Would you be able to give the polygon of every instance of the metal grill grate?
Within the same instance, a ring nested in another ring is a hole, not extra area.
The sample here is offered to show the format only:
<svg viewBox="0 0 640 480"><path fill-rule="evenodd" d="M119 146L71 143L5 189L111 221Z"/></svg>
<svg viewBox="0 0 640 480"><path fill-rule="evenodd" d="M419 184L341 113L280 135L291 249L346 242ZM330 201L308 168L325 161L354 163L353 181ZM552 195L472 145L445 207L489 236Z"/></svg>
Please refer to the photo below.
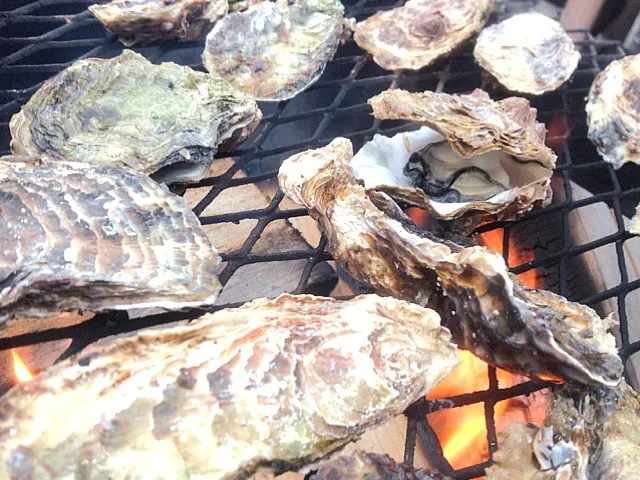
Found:
<svg viewBox="0 0 640 480"><path fill-rule="evenodd" d="M293 100L261 105L265 118L256 132L234 154L228 170L181 191L204 191L193 209L204 225L229 224L250 220L255 223L240 247L222 255L226 264L220 278L225 286L241 267L264 262L305 261L294 293L306 292L314 267L332 258L326 251L323 237L315 247L287 249L274 245L265 253L254 248L270 223L306 216L306 210L287 207L279 190L269 197L269 203L262 208L209 215L204 211L225 191L237 187L274 181L281 161L297 151L322 146L338 135L352 139L356 150L376 133L389 135L411 128L405 123L374 120L365 100L386 89L396 87L412 91L433 90L456 94L483 87L496 99L507 95L488 81L473 60L472 45L424 70L391 73L378 67L351 40L341 47L319 81ZM621 356L625 362L640 349L640 343L630 335L629 324L640 324L640 312L628 310L628 299L640 286L640 280L625 257L624 248L630 236L624 229L623 215L630 216L640 196L640 176L634 164L617 171L602 161L586 137L584 99L595 75L611 61L625 54L617 43L597 40L585 31L583 40L577 43L583 57L571 81L560 89L532 101L550 131L548 142L560 154L554 182L557 201L546 209L533 212L517 223L484 225L482 231L504 227L503 255L510 263L510 238L526 235L528 225L559 224L560 235L536 251L536 259L511 269L518 275L534 268L554 273L549 288L565 296L594 306L613 298L621 325ZM4 0L0 17L0 153L7 153L9 141L8 120L45 80L80 58L116 56L123 48L86 10L92 0ZM488 368L489 389L436 402L421 400L407 410L409 419L406 440L405 460L411 464L418 434L434 466L457 478L471 478L482 474L489 462L456 471L449 466L425 415L437 410L484 402L490 455L497 449L494 408L499 401L547 387L543 382L529 382L509 388L499 388L495 368ZM204 309L178 313L164 313L131 319L123 312L101 314L81 324L0 339L0 350L70 337L73 341L62 357L70 356L98 338L202 315ZM573 259L607 245L615 249L620 282L585 298L571 290ZM604 202L615 215L616 231L577 246L572 242L570 217L573 211ZM134 48L154 62L175 61L201 70L202 39L196 42L167 44ZM344 0L348 15L360 20L380 9L387 9L404 3L391 0ZM493 19L500 19L538 6L532 0L505 2ZM574 185L580 185L595 194L586 198L574 199ZM208 311L220 309L229 305L219 305Z"/></svg>

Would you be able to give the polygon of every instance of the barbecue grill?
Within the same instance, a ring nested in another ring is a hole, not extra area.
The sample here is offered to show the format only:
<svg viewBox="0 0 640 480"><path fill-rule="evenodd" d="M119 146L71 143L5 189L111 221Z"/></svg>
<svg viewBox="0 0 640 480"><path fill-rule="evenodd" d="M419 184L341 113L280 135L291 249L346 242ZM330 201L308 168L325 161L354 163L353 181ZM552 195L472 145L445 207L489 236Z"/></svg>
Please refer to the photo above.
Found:
<svg viewBox="0 0 640 480"><path fill-rule="evenodd" d="M293 100L260 104L265 117L256 132L224 163L220 172L194 185L175 187L176 193L196 198L193 209L204 225L216 226L252 221L239 246L222 254L224 265L220 278L223 285L230 286L239 270L274 261L273 277L278 277L279 267L289 262L302 263L293 293L329 293L335 282L324 285L312 284L313 273L331 259L323 236L315 247L304 243L270 245L268 249L255 248L265 231L275 222L303 218L308 214L304 209L288 207L282 193L273 187L265 206L246 210L240 201L233 210L215 214L206 213L209 206L229 190L250 185L273 185L282 159L303 150L323 146L336 136L350 137L356 150L376 133L390 135L412 128L407 123L375 120L366 102L371 96L393 87L414 91L432 90L450 93L466 93L478 87L487 90L495 100L508 95L488 79L474 62L471 45L425 69L417 71L388 72L378 67L351 39L341 46L319 81ZM553 186L556 200L550 207L532 212L516 223L494 223L481 226L476 233L503 228L503 255L509 263L512 237L523 243L537 241L535 260L511 267L516 275L536 268L545 272L547 289L598 308L606 301L613 301L620 321L620 354L625 364L640 348L640 341L632 336L630 325L640 324L640 311L630 308L629 300L640 283L624 250L632 236L625 229L624 216L630 217L640 197L640 174L636 165L628 165L617 171L602 160L586 137L585 98L595 75L611 61L625 54L617 42L597 40L588 32L579 31L577 45L583 57L571 80L557 91L531 100L549 130L548 143L559 155ZM4 0L0 19L0 154L9 153L9 121L41 83L78 59L90 57L114 57L122 51L122 45L98 23L86 9L96 0ZM432 465L452 477L463 479L480 476L492 460L455 471L443 456L440 444L427 419L430 412L482 402L484 407L489 455L498 449L494 415L495 403L549 387L545 382L530 381L508 388L500 388L494 368L488 367L489 389L436 401L421 400L409 408L404 459L412 464L417 437ZM126 312L103 313L79 324L0 338L0 351L55 340L72 339L60 359L76 353L89 344L107 336L196 317L206 312L242 303L232 300L206 310L150 314L130 319ZM602 291L586 293L575 286L576 278L583 276L576 259L605 246L614 249L620 281L608 283ZM604 202L612 214L616 229L609 233L576 245L571 218L578 209ZM194 42L161 44L133 48L154 62L173 61L202 70L200 58L205 39ZM389 9L402 4L404 0L344 0L347 16L361 20L381 9ZM538 7L536 0L503 2L492 22ZM339 271L357 293L366 291ZM584 189L592 195L576 197L576 188Z"/></svg>

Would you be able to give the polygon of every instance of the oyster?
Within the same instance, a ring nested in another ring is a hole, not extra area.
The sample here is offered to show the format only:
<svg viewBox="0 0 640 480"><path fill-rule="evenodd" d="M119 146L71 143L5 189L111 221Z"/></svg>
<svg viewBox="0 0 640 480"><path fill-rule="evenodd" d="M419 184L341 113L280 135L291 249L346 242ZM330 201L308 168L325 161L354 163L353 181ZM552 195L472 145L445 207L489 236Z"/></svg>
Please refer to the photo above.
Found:
<svg viewBox="0 0 640 480"><path fill-rule="evenodd" d="M640 54L614 61L596 76L589 92L586 108L588 127L588 136L604 159L618 168L627 162L640 163Z"/></svg>
<svg viewBox="0 0 640 480"><path fill-rule="evenodd" d="M125 45L129 46L139 43L146 44L156 41L163 41L177 39L188 41L196 40L199 36L210 29L212 25L226 14L228 10L227 0L113 0L109 3L91 5L88 10L109 30L118 36Z"/></svg>
<svg viewBox="0 0 640 480"><path fill-rule="evenodd" d="M274 300L256 300L239 308L222 310L185 325L147 330L125 338L106 339L35 377L34 381L16 386L0 400L0 479L114 478L213 479L246 478L259 467L268 466L280 473L320 458L351 441L370 428L400 413L413 401L422 396L457 364L456 350L435 312L396 299L367 295L346 301L302 295L283 295Z"/></svg>
<svg viewBox="0 0 640 480"><path fill-rule="evenodd" d="M183 200L146 176L127 168L60 161L42 161L33 157L0 157L0 234L2 247L0 251L0 324L14 317L43 317L78 309L92 311L146 307L180 308L214 303L221 288L217 275L220 259L204 233L198 220Z"/></svg>
<svg viewBox="0 0 640 480"><path fill-rule="evenodd" d="M349 273L381 294L389 295L436 309L451 332L455 343L495 366L532 377L557 381L565 380L590 385L615 385L621 380L622 364L616 350L614 337L607 332L608 325L592 309L549 292L527 288L511 275L502 257L484 247L459 245L450 239L416 228L386 193L365 190L358 182L348 164L353 155L351 142L339 137L326 147L297 154L283 162L279 172L279 183L285 194L294 202L307 208L311 216L318 221L328 240L328 247L333 256Z"/></svg>
<svg viewBox="0 0 640 480"><path fill-rule="evenodd" d="M275 3L267 1L254 5L244 12L232 12L217 24L208 35L203 56L203 63L207 69L220 75L240 90L264 101L286 100L293 97L313 84L321 75L328 61L334 56L343 33L343 5L337 0L293 0L290 6L286 0L279 0Z"/></svg>
<svg viewBox="0 0 640 480"><path fill-rule="evenodd" d="M497 102L492 101L485 92L478 90L469 95L453 95L432 92L412 93L401 90L389 90L369 99L376 118L409 120L426 126L417 131L398 134L391 138L377 135L356 154L350 164L356 176L362 180L367 188L383 191L399 202L429 210L437 218L456 221L459 230L471 230L482 220L513 220L535 207L547 205L551 199L550 179L556 158L555 154L544 145L545 127L536 121L536 112L526 99L513 97Z"/></svg>
<svg viewBox="0 0 640 480"><path fill-rule="evenodd" d="M108 60L93 58L77 62L44 84L10 122L12 153L44 156L57 160L81 161L98 165L124 165L154 176L158 181L198 181L208 169L218 148L230 149L243 140L257 127L262 115L255 101L247 95L237 91L222 79L172 63L154 65L134 51L125 51L119 56Z"/></svg>
<svg viewBox="0 0 640 480"><path fill-rule="evenodd" d="M530 12L513 16L497 24L485 28L478 37L474 51L476 61L510 91L535 95L555 90L568 80L577 67L581 56L571 39L559 23L544 15L536 12Z"/></svg>
<svg viewBox="0 0 640 480"><path fill-rule="evenodd" d="M356 25L354 39L360 47L373 55L373 60L383 68L391 70L408 69L419 69L429 65L439 58L447 55L463 44L473 35L482 29L494 8L494 0L408 0L404 6L386 11L381 11Z"/></svg>

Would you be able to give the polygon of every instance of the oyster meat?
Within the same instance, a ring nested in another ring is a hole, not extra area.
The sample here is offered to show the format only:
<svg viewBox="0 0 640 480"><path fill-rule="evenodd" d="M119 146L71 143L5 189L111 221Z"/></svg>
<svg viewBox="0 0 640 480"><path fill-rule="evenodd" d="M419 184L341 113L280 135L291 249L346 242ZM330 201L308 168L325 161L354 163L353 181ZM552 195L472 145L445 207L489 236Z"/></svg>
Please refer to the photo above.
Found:
<svg viewBox="0 0 640 480"><path fill-rule="evenodd" d="M390 70L409 69L416 70L429 65L439 58L447 55L463 44L473 35L482 29L494 8L494 0L408 0L404 6L386 11L381 11L356 25L354 39L361 48L372 54L375 62L383 68Z"/></svg>
<svg viewBox="0 0 640 480"><path fill-rule="evenodd" d="M31 157L0 157L0 267L2 281L0 291L0 324L14 317L44 317L77 309L89 311L143 307L159 307L170 309L213 304L221 288L217 275L220 258L203 231L197 218L184 201L145 175L123 167L60 161L46 161Z"/></svg>
<svg viewBox="0 0 640 480"><path fill-rule="evenodd" d="M451 330L454 342L495 366L532 377L557 381L563 380L590 385L615 385L621 380L622 364L616 350L614 337L607 332L608 324L590 308L546 291L527 288L511 275L502 257L481 246L462 246L451 239L417 228L390 197L383 192L367 191L359 183L348 164L353 155L351 142L338 137L326 147L297 154L283 162L279 172L279 183L285 194L294 202L308 209L311 216L318 221L328 240L328 247L333 256L352 276L370 286L379 294L389 295L433 308L440 313L444 324Z"/></svg>
<svg viewBox="0 0 640 480"><path fill-rule="evenodd" d="M285 100L293 97L310 86L320 77L327 63L334 55L343 34L344 8L338 0L292 0L291 4L285 0L274 2L265 1L254 5L244 12L233 12L217 23L208 35L203 56L203 63L207 69L220 75L240 90L252 95L259 100L268 101Z"/></svg>
<svg viewBox="0 0 640 480"><path fill-rule="evenodd" d="M118 36L125 45L129 46L139 43L146 44L158 41L177 39L188 41L196 40L199 36L210 29L212 25L226 14L229 6L226 0L113 0L109 3L91 5L88 10L109 30Z"/></svg>
<svg viewBox="0 0 640 480"><path fill-rule="evenodd" d="M45 83L10 121L12 153L42 156L57 160L81 161L97 165L123 165L151 175L157 180L167 182L200 180L210 166L217 149L230 149L243 140L257 127L262 116L257 104L251 97L236 90L221 78L172 63L153 64L137 53L126 50L119 56L108 60L95 58L79 61Z"/></svg>
<svg viewBox="0 0 640 480"><path fill-rule="evenodd" d="M618 169L626 162L640 163L640 53L614 61L597 75L590 89L586 106L588 129L588 136L604 159Z"/></svg>
<svg viewBox="0 0 640 480"><path fill-rule="evenodd" d="M544 15L536 12L528 12L511 17L501 22L486 28L480 33L474 49L474 56L477 62L503 85L507 89L514 92L536 95L555 90L568 80L577 67L581 56L571 39L559 23Z"/></svg>
<svg viewBox="0 0 640 480"><path fill-rule="evenodd" d="M128 337L103 340L38 375L33 381L16 386L0 399L0 479L110 478L209 479L248 478L258 467L272 467L277 473L296 468L327 455L374 426L400 413L453 369L457 362L456 350L435 312L396 299L367 295L346 301L302 295L283 295L274 300L258 299L239 308L222 310L185 325L152 329Z"/></svg>
<svg viewBox="0 0 640 480"><path fill-rule="evenodd" d="M471 95L453 95L432 92L412 93L401 90L388 90L370 99L375 118L407 120L426 126L416 131L398 134L391 138L377 135L356 154L350 164L356 176L364 182L367 188L385 192L398 202L429 210L436 217L447 221L455 220L458 230L472 230L481 220L514 220L535 207L547 205L551 199L550 177L557 157L545 144L545 126L536 121L536 112L525 98L512 97L494 103L483 90L475 90Z"/></svg>

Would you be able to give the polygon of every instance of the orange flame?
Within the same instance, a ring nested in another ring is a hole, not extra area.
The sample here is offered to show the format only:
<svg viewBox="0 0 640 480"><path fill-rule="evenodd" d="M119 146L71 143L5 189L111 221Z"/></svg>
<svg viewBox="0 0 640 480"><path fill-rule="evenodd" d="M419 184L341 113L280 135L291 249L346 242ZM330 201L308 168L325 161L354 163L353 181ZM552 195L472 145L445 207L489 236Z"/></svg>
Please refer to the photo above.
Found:
<svg viewBox="0 0 640 480"><path fill-rule="evenodd" d="M14 373L19 383L27 382L33 379L34 377L15 349L12 349L11 352L13 364Z"/></svg>

